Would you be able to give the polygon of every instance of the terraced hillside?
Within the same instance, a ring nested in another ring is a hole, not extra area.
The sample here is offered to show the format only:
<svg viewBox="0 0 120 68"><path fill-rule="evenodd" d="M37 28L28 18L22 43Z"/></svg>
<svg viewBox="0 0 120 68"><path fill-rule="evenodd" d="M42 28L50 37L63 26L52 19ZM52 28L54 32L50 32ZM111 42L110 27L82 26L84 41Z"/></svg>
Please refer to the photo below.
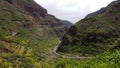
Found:
<svg viewBox="0 0 120 68"><path fill-rule="evenodd" d="M59 38L63 36L67 29L67 27L65 27L62 21L58 19L54 16L47 13L47 10L37 4L32 0L0 0L0 68L34 68L32 67L38 68L36 67L40 68L42 64L45 60L47 58L52 58L51 55L51 51L59 42Z"/></svg>
<svg viewBox="0 0 120 68"><path fill-rule="evenodd" d="M70 29L65 35L62 39L61 45L59 47L57 51L60 52L64 53L77 54L81 56L91 56L99 54L104 52L115 46L117 46L118 41L119 43L120 37L120 1L118 0L113 2L105 8L104 8L105 10L101 12L101 10L98 11L94 13L88 15L92 15L94 16L87 17L84 19L78 22L73 26ZM97 13L99 14L96 14Z"/></svg>

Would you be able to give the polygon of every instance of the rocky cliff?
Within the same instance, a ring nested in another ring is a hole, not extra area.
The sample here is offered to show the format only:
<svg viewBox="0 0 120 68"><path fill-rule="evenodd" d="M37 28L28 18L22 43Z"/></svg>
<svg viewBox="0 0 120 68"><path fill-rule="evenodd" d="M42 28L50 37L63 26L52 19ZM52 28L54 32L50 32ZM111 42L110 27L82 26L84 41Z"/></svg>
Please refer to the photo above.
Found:
<svg viewBox="0 0 120 68"><path fill-rule="evenodd" d="M4 12L4 14L0 14L5 17L5 18L3 18L4 20L9 19L11 21L15 22L19 22L19 25L23 25L25 27L29 27L29 30L31 27L31 31L32 30L36 33L41 35L41 37L46 36L48 36L45 34L49 34L47 31L53 33L55 33L55 35L59 36L59 37L63 35L66 30L66 28L60 20L51 15L47 13L47 10L37 4L32 0L2 0L1 3L1 13ZM21 23L21 22L25 22L26 23ZM50 30L48 29L52 29L52 31ZM3 5L4 7L4 8L2 7ZM11 17L9 18L7 18L7 17ZM47 32L43 32L45 31L46 31ZM6 16L7 14L7 16L6 18ZM34 31L33 29L34 27Z"/></svg>

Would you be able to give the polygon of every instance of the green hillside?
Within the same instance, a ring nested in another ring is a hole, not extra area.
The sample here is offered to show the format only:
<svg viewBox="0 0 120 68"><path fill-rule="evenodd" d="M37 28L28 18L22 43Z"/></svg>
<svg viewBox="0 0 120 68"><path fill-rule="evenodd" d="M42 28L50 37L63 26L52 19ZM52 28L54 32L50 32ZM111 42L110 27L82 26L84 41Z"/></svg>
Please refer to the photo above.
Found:
<svg viewBox="0 0 120 68"><path fill-rule="evenodd" d="M95 16L88 18L86 18L78 22L73 26L70 29L65 35L62 39L61 45L59 46L58 51L59 52L65 53L76 54L82 56L91 56L99 54L104 52L117 45L117 44L120 40L120 1L116 1L114 2L113 2L104 9L107 9L103 12L99 14L98 14ZM99 12L98 10L97 12Z"/></svg>
<svg viewBox="0 0 120 68"><path fill-rule="evenodd" d="M46 61L51 60L51 59L56 57L52 52L53 48L59 43L59 38L63 36L63 35L66 31L67 30L63 23L60 20L53 16L47 13L47 10L43 8L37 4L32 0L0 0L0 68L39 68L43 65L42 64L46 63Z"/></svg>

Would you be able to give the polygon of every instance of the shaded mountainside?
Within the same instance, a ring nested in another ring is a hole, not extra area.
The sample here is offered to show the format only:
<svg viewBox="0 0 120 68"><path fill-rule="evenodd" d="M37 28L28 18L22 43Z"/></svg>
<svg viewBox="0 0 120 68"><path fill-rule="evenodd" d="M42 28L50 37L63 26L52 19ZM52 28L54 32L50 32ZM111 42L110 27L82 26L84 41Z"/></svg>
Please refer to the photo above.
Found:
<svg viewBox="0 0 120 68"><path fill-rule="evenodd" d="M59 52L75 54L78 54L82 56L89 56L99 54L104 52L110 49L115 46L118 46L119 48L118 42L119 44L120 38L120 1L114 1L116 2L112 2L112 4L105 8L107 9L103 12L94 16L92 16L88 18L86 18L80 21L70 28L70 30L64 35L66 36L63 36L61 44L58 49L57 51Z"/></svg>
<svg viewBox="0 0 120 68"><path fill-rule="evenodd" d="M0 68L14 68L34 68L32 67L38 68L36 67L40 68L42 66L40 62L41 61L45 61L43 60L47 58L45 57L50 55L48 54L51 50L53 48L57 45L58 45L58 39L63 36L67 29L61 20L58 19L54 16L47 13L47 10L37 4L32 0L0 0Z"/></svg>

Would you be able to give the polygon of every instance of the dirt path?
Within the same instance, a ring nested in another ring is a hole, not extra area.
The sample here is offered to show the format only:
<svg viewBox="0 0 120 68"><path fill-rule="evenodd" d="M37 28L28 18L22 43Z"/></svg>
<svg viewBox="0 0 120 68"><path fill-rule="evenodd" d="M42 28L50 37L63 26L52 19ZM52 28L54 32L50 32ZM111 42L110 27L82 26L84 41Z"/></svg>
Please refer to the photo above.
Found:
<svg viewBox="0 0 120 68"><path fill-rule="evenodd" d="M59 46L58 44L53 50L53 53L59 57L66 59L90 59L92 57L86 57L82 56L82 57L75 55L77 56L70 56L62 55L56 52Z"/></svg>

